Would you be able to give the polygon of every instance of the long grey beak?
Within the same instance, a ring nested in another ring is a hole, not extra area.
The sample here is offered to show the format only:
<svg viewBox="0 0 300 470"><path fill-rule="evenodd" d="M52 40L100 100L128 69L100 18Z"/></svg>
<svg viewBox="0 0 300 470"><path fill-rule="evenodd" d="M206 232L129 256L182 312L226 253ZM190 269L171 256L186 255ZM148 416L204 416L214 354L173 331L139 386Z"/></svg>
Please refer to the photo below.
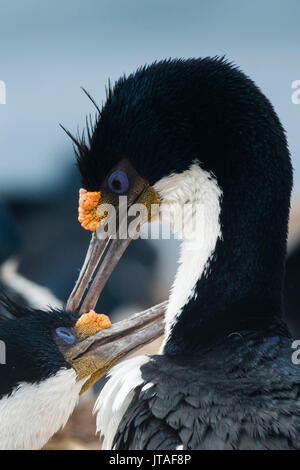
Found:
<svg viewBox="0 0 300 470"><path fill-rule="evenodd" d="M69 297L67 304L67 310L73 311L77 309L81 300L99 262L108 244L109 239L103 240L99 240L95 232L94 232L91 239L84 263L81 270L77 281Z"/></svg>
<svg viewBox="0 0 300 470"><path fill-rule="evenodd" d="M116 239L111 241L108 249L104 259L100 266L99 270L97 272L90 288L84 300L80 309L80 313L84 313L94 309L97 303L99 297L106 283L120 259L132 239L130 238L123 240Z"/></svg>
<svg viewBox="0 0 300 470"><path fill-rule="evenodd" d="M114 233L107 233L104 228L111 225L108 218L104 227L99 226L96 232L93 233L83 266L80 272L79 277L69 298L67 304L67 309L73 311L78 308L92 277L105 253L104 259L102 261L91 286L79 310L80 313L85 313L95 308L99 297L106 283L118 262L132 239L130 237L123 239L118 238L119 225ZM120 227L124 221L120 220Z"/></svg>

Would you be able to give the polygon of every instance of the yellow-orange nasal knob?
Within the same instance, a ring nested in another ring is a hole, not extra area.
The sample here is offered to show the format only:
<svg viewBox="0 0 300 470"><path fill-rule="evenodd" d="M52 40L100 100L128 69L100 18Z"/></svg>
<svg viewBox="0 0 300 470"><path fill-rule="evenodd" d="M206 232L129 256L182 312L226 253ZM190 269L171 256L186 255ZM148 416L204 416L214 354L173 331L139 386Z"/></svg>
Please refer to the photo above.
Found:
<svg viewBox="0 0 300 470"><path fill-rule="evenodd" d="M89 192L86 190L81 188L79 194L79 213L78 220L81 224L84 229L94 231L96 230L98 225L101 218L96 212L101 198L101 192Z"/></svg>
<svg viewBox="0 0 300 470"><path fill-rule="evenodd" d="M94 310L90 310L90 312L82 315L78 320L76 324L76 327L80 335L89 336L93 335L99 330L108 328L111 326L111 322L108 316L103 314L97 314Z"/></svg>

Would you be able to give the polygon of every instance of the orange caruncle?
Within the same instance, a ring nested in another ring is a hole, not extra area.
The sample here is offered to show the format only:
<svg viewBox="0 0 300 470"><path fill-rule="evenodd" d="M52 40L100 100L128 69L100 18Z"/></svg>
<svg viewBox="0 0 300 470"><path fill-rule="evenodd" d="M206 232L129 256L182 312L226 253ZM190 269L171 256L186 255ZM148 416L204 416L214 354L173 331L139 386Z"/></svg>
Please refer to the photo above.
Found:
<svg viewBox="0 0 300 470"><path fill-rule="evenodd" d="M80 189L79 196L79 208L78 212L79 212L78 220L81 224L84 229L94 231L96 230L100 220L100 217L96 213L99 202L101 198L101 192L89 192L84 189Z"/></svg>
<svg viewBox="0 0 300 470"><path fill-rule="evenodd" d="M91 336L89 335L95 334L98 330L109 328L111 324L109 317L103 314L97 314L94 310L90 310L90 312L82 315L78 320L76 324L76 327L79 333L85 336L86 335Z"/></svg>

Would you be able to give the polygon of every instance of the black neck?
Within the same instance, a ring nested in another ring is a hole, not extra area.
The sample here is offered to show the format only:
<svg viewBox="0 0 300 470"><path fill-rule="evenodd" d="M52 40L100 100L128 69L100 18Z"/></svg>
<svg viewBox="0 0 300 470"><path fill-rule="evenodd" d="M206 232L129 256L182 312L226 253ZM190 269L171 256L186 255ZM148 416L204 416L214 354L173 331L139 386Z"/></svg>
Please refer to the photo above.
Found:
<svg viewBox="0 0 300 470"><path fill-rule="evenodd" d="M261 191L259 177L252 191L243 190L243 180L239 177L239 184L232 181L230 187L224 183L220 220L222 232L222 238L218 240L208 273L200 278L196 287L196 296L187 303L173 328L165 347L165 354L180 354L195 351L223 338L230 333L253 330L262 331L282 322L283 306L283 287L290 190L272 191L271 198L264 186Z"/></svg>

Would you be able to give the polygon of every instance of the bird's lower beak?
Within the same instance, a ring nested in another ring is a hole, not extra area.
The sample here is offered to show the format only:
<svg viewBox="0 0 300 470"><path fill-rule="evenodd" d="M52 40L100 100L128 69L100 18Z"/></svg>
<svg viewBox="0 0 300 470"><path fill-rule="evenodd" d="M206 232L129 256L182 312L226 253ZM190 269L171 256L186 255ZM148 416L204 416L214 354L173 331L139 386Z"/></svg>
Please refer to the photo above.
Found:
<svg viewBox="0 0 300 470"><path fill-rule="evenodd" d="M164 326L164 314L166 303L162 303L143 312L136 314L130 318L119 322L107 329L103 329L71 346L60 345L63 355L76 371L78 380L87 379L82 388L81 393L85 392L89 388L106 373L109 368L120 359L129 353L142 346L154 340L163 334Z"/></svg>
<svg viewBox="0 0 300 470"><path fill-rule="evenodd" d="M94 232L82 267L77 281L67 303L67 309L73 311L78 309L87 288L95 272L94 279L80 307L80 313L85 313L95 308L98 299L106 283L125 250L141 225L154 219L158 215L159 198L154 189L138 176L136 177L137 183L133 186L134 190L126 196L125 200L120 197L117 202L108 204L109 199L107 196L104 198L105 204L101 204L101 212L106 214L102 217L104 223L98 223L98 227ZM96 270L100 262L97 273ZM135 214L137 209L138 216Z"/></svg>

